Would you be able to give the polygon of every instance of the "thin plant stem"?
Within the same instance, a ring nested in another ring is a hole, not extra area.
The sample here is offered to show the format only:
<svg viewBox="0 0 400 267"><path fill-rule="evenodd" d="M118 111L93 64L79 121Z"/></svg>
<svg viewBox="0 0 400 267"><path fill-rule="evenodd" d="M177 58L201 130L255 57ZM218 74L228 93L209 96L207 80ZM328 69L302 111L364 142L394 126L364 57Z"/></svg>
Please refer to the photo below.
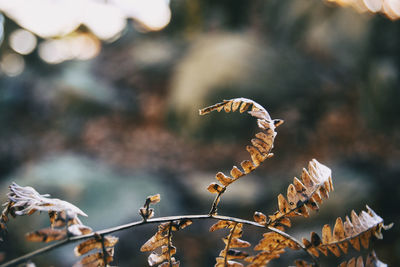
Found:
<svg viewBox="0 0 400 267"><path fill-rule="evenodd" d="M170 221L168 231L168 258L169 266L173 267L172 263L171 256L171 247L172 231L172 223L174 222Z"/></svg>
<svg viewBox="0 0 400 267"><path fill-rule="evenodd" d="M227 265L228 257L228 252L230 247L230 243L232 239L233 234L236 228L238 223L235 223L234 226L230 232L227 243L225 251L224 263L224 267L229 265Z"/></svg>
<svg viewBox="0 0 400 267"><path fill-rule="evenodd" d="M45 253L67 244L72 243L91 238L95 237L95 235L104 235L113 233L140 226L140 225L151 224L174 221L175 220L204 220L208 219L228 221L234 222L257 227L267 229L274 232L279 234L284 237L293 241L311 257L313 261L315 266L319 266L317 260L305 247L302 243L290 235L284 232L272 227L263 225L256 222L228 216L214 215L204 214L202 215L187 215L173 216L154 218L149 219L145 221L143 220L133 222L105 229L99 231L84 235L79 236L75 236L62 240L39 249L26 254L4 263L0 265L0 267L5 267L16 266L16 265L27 261L37 256Z"/></svg>
<svg viewBox="0 0 400 267"><path fill-rule="evenodd" d="M103 258L104 266L107 266L107 255L108 257L107 253L104 240L104 235L99 235L101 241Z"/></svg>

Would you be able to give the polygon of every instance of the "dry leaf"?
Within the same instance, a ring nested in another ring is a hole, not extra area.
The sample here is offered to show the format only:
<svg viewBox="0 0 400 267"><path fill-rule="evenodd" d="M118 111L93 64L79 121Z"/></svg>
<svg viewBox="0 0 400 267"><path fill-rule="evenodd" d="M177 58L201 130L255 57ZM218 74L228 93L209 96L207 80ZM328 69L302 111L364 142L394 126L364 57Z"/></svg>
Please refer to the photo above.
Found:
<svg viewBox="0 0 400 267"><path fill-rule="evenodd" d="M308 217L309 213L308 209L315 210L319 209L318 203L321 204L323 198L329 197L328 192L332 191L333 189L331 174L331 170L314 159L309 162L308 169L309 170L303 169L301 177L301 181L295 177L292 184L290 184L287 190L287 198L281 194L278 197L278 211L273 214L268 216L267 225L271 226L280 230L284 230L284 226L290 227L290 222L289 218L292 217L301 216Z"/></svg>
<svg viewBox="0 0 400 267"><path fill-rule="evenodd" d="M26 238L28 241L35 242L48 242L60 240L61 240L67 237L65 229L60 229L46 228L44 229L43 229L32 232L26 234Z"/></svg>
<svg viewBox="0 0 400 267"><path fill-rule="evenodd" d="M141 250L143 252L148 251L152 251L148 258L148 262L150 266L157 264L161 264L158 266L169 266L169 262L171 262L173 266L179 266L179 261L172 257L170 257L176 253L176 248L172 244L172 232L180 230L192 224L192 221L188 219L179 220L163 223L158 226L158 230L146 243L142 245ZM153 251L161 247L161 254Z"/></svg>
<svg viewBox="0 0 400 267"><path fill-rule="evenodd" d="M345 254L348 252L348 244L350 243L356 250L360 250L360 246L359 239L364 248L368 248L369 242L372 235L377 236L382 236L381 229L387 230L391 228L392 224L387 226L383 225L383 219L367 206L367 212L363 211L362 210L358 216L353 210L351 213L351 221L347 215L344 224L341 218L337 218L333 231L333 234L329 225L325 225L322 230L322 241L317 234L313 232L311 235L311 242L303 238L303 243L308 251L317 257L319 256L317 249L326 255L328 250L338 257L341 255L340 250Z"/></svg>
<svg viewBox="0 0 400 267"><path fill-rule="evenodd" d="M8 201L2 205L5 206L0 218L0 234L3 235L6 228L6 223L9 219L9 214L13 217L17 216L30 215L38 211L44 211L49 213L50 222L52 227L64 226L68 220L68 225L75 224L82 224L77 215L88 216L78 208L70 203L59 199L49 198L49 194L41 195L33 188L28 186L22 187L13 182L9 187L10 192L7 195ZM32 239L37 240L41 239L32 233ZM44 239L48 240L55 240L51 237ZM59 234L57 238L59 238Z"/></svg>
<svg viewBox="0 0 400 267"><path fill-rule="evenodd" d="M113 261L114 249L110 248L106 250L107 254L106 259L106 265L104 262L103 258L103 253L101 252L94 253L86 256L72 266L75 267L94 267L105 266L109 263Z"/></svg>
<svg viewBox="0 0 400 267"><path fill-rule="evenodd" d="M226 187L241 177L253 171L266 159L271 157L274 155L270 151L272 150L275 137L276 137L276 128L283 123L283 120L272 120L267 111L259 104L249 99L243 98L237 98L229 100L225 100L222 102L199 110L200 115L204 115L215 110L219 112L223 110L228 113L237 111L238 109L241 114L250 108L249 114L257 119L257 125L266 132L257 133L255 138L251 139L252 145L245 146L250 155L251 161L247 160L240 162L241 170L234 165L230 172L231 177L227 176L221 172L217 172L216 179L222 184L212 183L206 188L209 192L218 194L215 200L210 214L216 214L217 210L217 206L220 200L221 195L225 192Z"/></svg>
<svg viewBox="0 0 400 267"><path fill-rule="evenodd" d="M372 251L367 257L365 263L365 265L363 259L360 255L357 259L353 257L349 261L345 262L343 262L338 266L341 267L387 267L387 266L388 265L380 261L379 260L376 256L375 251Z"/></svg>
<svg viewBox="0 0 400 267"><path fill-rule="evenodd" d="M83 242L76 246L74 250L75 255L78 257L85 254L94 249L102 249L102 244L101 239L97 238L99 237L94 237ZM117 242L118 242L118 238L114 236L104 236L104 247L108 248L110 247L114 247Z"/></svg>

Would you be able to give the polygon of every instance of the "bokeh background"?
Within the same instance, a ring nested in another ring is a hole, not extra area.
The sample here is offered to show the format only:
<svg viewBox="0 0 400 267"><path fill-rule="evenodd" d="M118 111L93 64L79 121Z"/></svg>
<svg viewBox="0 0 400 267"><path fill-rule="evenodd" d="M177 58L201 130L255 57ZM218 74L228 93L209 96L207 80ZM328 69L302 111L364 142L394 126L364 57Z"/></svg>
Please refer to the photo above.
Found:
<svg viewBox="0 0 400 267"><path fill-rule="evenodd" d="M384 234L384 238L371 244L380 259L392 266L400 266L399 212L400 190L400 21L400 0L333 1L311 0L202 0L124 0L94 1L0 0L1 45L0 56L0 190L2 203L6 200L7 186L13 181L75 204L90 216L82 221L96 230L141 219L137 211L148 195L160 193L163 200L155 207L157 216L207 213L214 197L205 189L218 171L229 171L231 166L249 157L244 148L256 131L256 121L247 114L211 114L205 117L198 117L198 109L235 96L252 98L266 108L272 117L286 120L278 130L273 156L253 173L232 185L222 199L219 214L250 219L256 210L271 215L277 208L276 195L284 192L294 176L298 176L311 159L315 158L332 169L335 192L310 219L296 219L289 233L299 238L308 237L311 230L320 233L323 224L333 225L336 217L348 215L354 208L358 213L367 204L385 219L385 223L395 222L394 228ZM176 234L174 240L182 266L212 266L223 245L224 232L207 233L212 221L200 221ZM8 260L42 246L24 241L24 233L48 225L48 217L36 214L10 221L7 240L0 244L1 260ZM148 254L139 252L140 246L156 231L156 224L119 232L120 241L117 245L114 266L146 266ZM75 260L72 245L33 259L38 266L70 266ZM301 253L288 252L270 266L288 266L297 258L308 259ZM243 239L256 243L262 236L259 230L246 226ZM349 255L339 260L332 256L323 260L323 266L334 266L356 254L352 249Z"/></svg>

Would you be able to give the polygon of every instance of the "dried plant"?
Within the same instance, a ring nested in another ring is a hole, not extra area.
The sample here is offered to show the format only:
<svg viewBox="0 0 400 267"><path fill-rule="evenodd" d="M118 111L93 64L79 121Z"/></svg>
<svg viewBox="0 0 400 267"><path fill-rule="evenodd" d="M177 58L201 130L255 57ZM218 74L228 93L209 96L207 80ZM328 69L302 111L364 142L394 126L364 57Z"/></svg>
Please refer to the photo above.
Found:
<svg viewBox="0 0 400 267"><path fill-rule="evenodd" d="M361 211L359 215L354 211L343 220L338 216L333 229L327 224L322 227L322 238L316 233L312 231L310 240L303 238L302 242L285 232L292 224L291 218L299 216L309 217L311 210L318 210L324 199L328 199L333 189L331 169L314 159L310 161L307 169L303 169L299 180L296 176L288 187L286 197L282 194L278 194L278 210L270 216L256 210L253 221L232 217L217 215L217 208L223 194L233 182L253 171L268 158L274 156L271 152L277 132L275 128L282 124L284 120L272 119L264 107L249 99L237 97L200 110L200 116L215 111L234 112L238 110L242 113L250 109L249 114L257 119L257 125L261 130L246 148L251 158L240 163L241 169L234 165L228 176L221 172L216 173L217 183L211 183L206 190L216 195L208 214L174 216L154 218L154 209L149 207L161 201L159 194L147 197L143 206L139 210L142 220L94 232L90 227L83 225L78 216L88 216L75 206L65 201L51 198L47 195L41 195L31 187L22 187L14 183L9 186L8 198L0 219L0 230L3 237L6 233L6 224L11 217L31 215L37 211L49 213L50 227L26 234L27 241L38 242L54 242L40 249L2 264L0 267L11 266L26 262L32 265L31 260L36 256L66 244L80 241L74 251L77 257L84 256L73 266L107 266L113 261L115 246L119 239L109 234L146 224L158 223L158 229L141 248L141 252L151 252L147 259L150 266L179 266L179 261L174 257L177 249L172 243L173 232L183 229L199 219L218 220L210 227L210 232L226 228L230 232L222 239L225 246L216 258L216 267L238 267L246 265L253 267L266 266L272 260L280 257L287 249L302 250L309 256L311 263L304 260L296 260L294 264L298 267L318 266L318 258L322 255L327 256L329 251L338 257L348 253L350 245L359 252L362 248L368 249L370 240L374 237L382 239L382 230L389 230L394 224L384 225L383 219L367 206L365 211ZM252 256L241 248L251 247L250 243L241 239L245 225L264 229L264 234L258 243L253 248L255 252ZM342 262L339 267L352 266L388 266L377 259L373 250L364 262L362 256Z"/></svg>

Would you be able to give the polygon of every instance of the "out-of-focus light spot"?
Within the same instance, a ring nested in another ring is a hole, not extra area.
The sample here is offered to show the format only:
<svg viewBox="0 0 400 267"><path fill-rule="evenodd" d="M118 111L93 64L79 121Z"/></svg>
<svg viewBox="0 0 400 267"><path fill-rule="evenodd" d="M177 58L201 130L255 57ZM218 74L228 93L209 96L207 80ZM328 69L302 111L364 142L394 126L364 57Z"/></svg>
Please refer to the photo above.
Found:
<svg viewBox="0 0 400 267"><path fill-rule="evenodd" d="M114 37L119 35L126 26L126 19L124 13L117 7L113 5L101 3L96 3L92 2L85 8L88 9L84 12L84 16L82 18L82 23L86 25L96 36L103 40L107 40L114 39Z"/></svg>
<svg viewBox="0 0 400 267"><path fill-rule="evenodd" d="M98 39L97 39L93 36L89 34L79 34L79 35L69 40L73 54L76 59L85 60L87 60L93 58L98 55L100 51L101 45Z"/></svg>
<svg viewBox="0 0 400 267"><path fill-rule="evenodd" d="M19 29L11 33L9 40L10 47L19 54L26 55L30 53L35 49L37 42L36 37L31 33L25 30Z"/></svg>
<svg viewBox="0 0 400 267"><path fill-rule="evenodd" d="M23 57L17 54L13 53L9 53L4 55L1 59L0 64L1 71L7 75L8 76L13 77L18 75L22 73L25 67L25 63Z"/></svg>
<svg viewBox="0 0 400 267"><path fill-rule="evenodd" d="M14 0L10 1L6 0L0 0L0 9L4 11L6 15L15 21L21 26L29 30L39 36L45 38L65 35L75 30L80 24L79 18L81 12L80 8L75 1L33 0Z"/></svg>
<svg viewBox="0 0 400 267"><path fill-rule="evenodd" d="M39 45L39 56L45 61L50 64L58 64L63 62L63 61L75 59L84 60L90 59L96 56L100 51L101 46L100 41L90 34L84 33L80 34L77 34L60 39L50 40L46 40Z"/></svg>
<svg viewBox="0 0 400 267"><path fill-rule="evenodd" d="M387 16L389 19L396 20L400 18L400 0L325 0L326 2L330 2L335 3L341 6L351 6L359 12L362 13L368 11L372 13L376 13L379 12Z"/></svg>
<svg viewBox="0 0 400 267"><path fill-rule="evenodd" d="M398 0L385 0L383 5L383 9L385 13L390 19L395 20L400 18L400 1Z"/></svg>
<svg viewBox="0 0 400 267"><path fill-rule="evenodd" d="M170 21L171 17L171 11L169 7L169 0L145 0L147 1L139 0L111 0L115 5L120 7L122 11L123 10L127 17L131 18L139 22L144 29L148 31L157 31L162 29L168 25Z"/></svg>
<svg viewBox="0 0 400 267"><path fill-rule="evenodd" d="M160 30L168 24L171 18L171 12L169 6L169 0L110 0L106 1L92 0L0 0L0 10L4 12L7 16L24 28L43 38L48 38L61 37L69 34L77 29L81 24L85 25L99 38L103 40L112 40L119 36L127 24L126 19L131 18L139 22L146 30L155 31Z"/></svg>
<svg viewBox="0 0 400 267"><path fill-rule="evenodd" d="M374 13L375 13L381 10L382 6L382 0L364 0L364 3L365 5L368 9L370 11Z"/></svg>

